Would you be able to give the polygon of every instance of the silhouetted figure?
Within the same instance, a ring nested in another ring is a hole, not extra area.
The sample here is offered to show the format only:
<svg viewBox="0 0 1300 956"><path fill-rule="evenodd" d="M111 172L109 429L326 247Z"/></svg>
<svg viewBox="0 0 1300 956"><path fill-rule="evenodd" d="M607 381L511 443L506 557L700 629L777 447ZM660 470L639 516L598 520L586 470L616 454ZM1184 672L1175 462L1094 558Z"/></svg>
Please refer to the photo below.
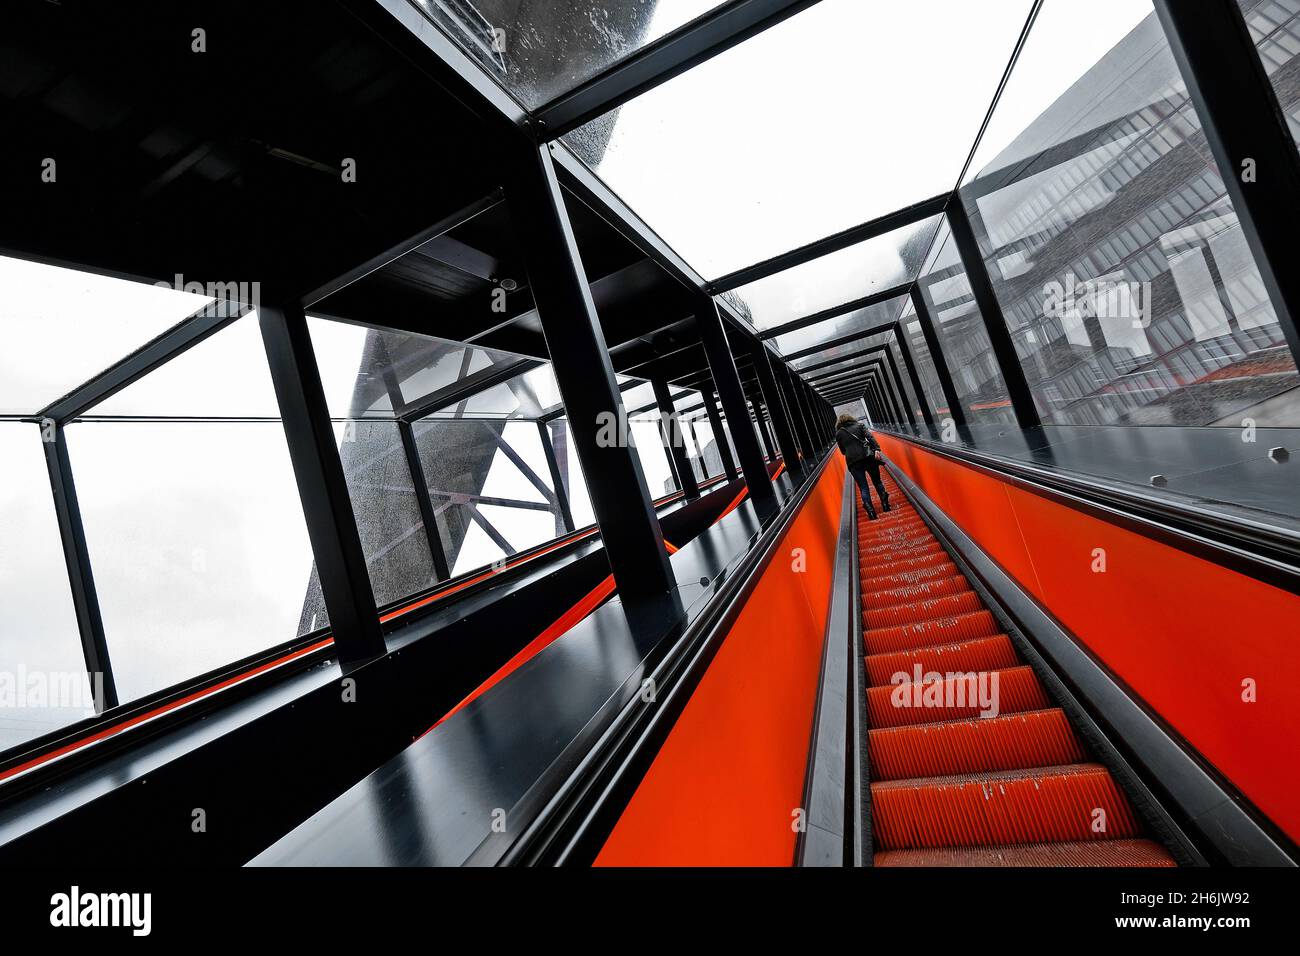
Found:
<svg viewBox="0 0 1300 956"><path fill-rule="evenodd" d="M838 446L845 456L848 470L857 484L864 507L870 519L874 520L877 516L868 490L867 479L868 474L879 497L883 511L890 511L888 495L880 474L880 447L865 425L847 414L842 414L837 420L835 438Z"/></svg>

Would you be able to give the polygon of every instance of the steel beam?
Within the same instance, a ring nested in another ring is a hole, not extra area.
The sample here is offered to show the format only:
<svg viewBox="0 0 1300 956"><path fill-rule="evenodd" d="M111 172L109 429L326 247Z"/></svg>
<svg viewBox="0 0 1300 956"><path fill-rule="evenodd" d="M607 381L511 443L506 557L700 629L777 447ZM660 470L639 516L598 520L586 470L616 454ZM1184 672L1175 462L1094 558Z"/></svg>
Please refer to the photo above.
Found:
<svg viewBox="0 0 1300 956"><path fill-rule="evenodd" d="M526 266L559 390L567 410L572 438L587 481L592 505L621 599L629 605L658 601L676 589L656 513L631 437L624 408L549 149L524 146L513 161L506 194L517 235L521 237Z"/></svg>
<svg viewBox="0 0 1300 956"><path fill-rule="evenodd" d="M1003 379L1018 423L1022 429L1041 428L1041 421L1021 361L1016 351L1010 331L994 290L965 205L959 194L945 210L951 233Z"/></svg>
<svg viewBox="0 0 1300 956"><path fill-rule="evenodd" d="M93 694L96 714L119 704L78 500L63 425L47 419L40 427L57 520L89 684Z"/></svg>
<svg viewBox="0 0 1300 956"><path fill-rule="evenodd" d="M967 422L964 409L952 378L938 335L920 280L912 290L911 296L917 319L930 354L941 389L948 406L948 416L958 428L966 426Z"/></svg>
<svg viewBox="0 0 1300 956"><path fill-rule="evenodd" d="M794 320L758 333L758 338L765 341L787 333L809 327L868 308L874 305L907 295L913 283L907 282Z"/></svg>
<svg viewBox="0 0 1300 956"><path fill-rule="evenodd" d="M803 472L798 447L790 418L777 383L768 350L760 343L754 342L752 353L764 404L775 432L778 449L787 469L798 478L802 478Z"/></svg>
<svg viewBox="0 0 1300 956"><path fill-rule="evenodd" d="M547 139L556 139L693 67L704 62L812 5L817 0L733 0L693 20L617 62L612 66L538 109L534 115L539 135Z"/></svg>
<svg viewBox="0 0 1300 956"><path fill-rule="evenodd" d="M414 436L413 426L410 422L398 420L397 424L399 435L411 475L416 498L431 554L436 576L439 581L449 580L451 574L436 519L436 513L431 499L427 480Z"/></svg>
<svg viewBox="0 0 1300 956"><path fill-rule="evenodd" d="M718 450L724 473L729 481L738 478L738 473L736 464L718 406L718 399L716 393L708 389L701 390L705 408Z"/></svg>
<svg viewBox="0 0 1300 956"><path fill-rule="evenodd" d="M773 500L775 493L753 426L744 392L728 337L714 298L700 292L696 317L697 329L730 431L737 457L751 497L756 500Z"/></svg>
<svg viewBox="0 0 1300 956"><path fill-rule="evenodd" d="M303 308L296 303L281 307L261 306L258 311L264 344L316 563L316 567L340 664L346 669L385 653L386 649L367 566Z"/></svg>
<svg viewBox="0 0 1300 956"><path fill-rule="evenodd" d="M745 285L939 214L943 211L952 194L947 192L911 205L728 274L709 284L709 291L715 294Z"/></svg>
<svg viewBox="0 0 1300 956"><path fill-rule="evenodd" d="M684 444L684 436L683 429L667 384L663 380L657 379L651 382L659 412L660 435L676 478L678 487L688 500L698 498L700 494L698 482L693 472Z"/></svg>

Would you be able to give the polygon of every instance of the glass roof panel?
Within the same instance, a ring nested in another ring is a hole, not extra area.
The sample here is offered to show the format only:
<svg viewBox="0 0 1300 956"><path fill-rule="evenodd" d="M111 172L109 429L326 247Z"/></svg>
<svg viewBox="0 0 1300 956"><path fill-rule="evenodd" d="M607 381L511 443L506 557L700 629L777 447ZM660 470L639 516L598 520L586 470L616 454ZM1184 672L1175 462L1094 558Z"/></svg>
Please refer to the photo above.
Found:
<svg viewBox="0 0 1300 956"><path fill-rule="evenodd" d="M919 271L937 230L941 216L935 216L859 243L737 288L734 292L746 305L753 326L761 332L911 281Z"/></svg>
<svg viewBox="0 0 1300 956"><path fill-rule="evenodd" d="M1030 0L975 4L966 0L918 0L912 3L865 3L860 0L825 0L662 84L565 137L567 144L705 278L714 278L954 188L1032 4Z"/></svg>
<svg viewBox="0 0 1300 956"><path fill-rule="evenodd" d="M813 325L776 336L774 342L778 352L784 356L858 332L889 323L898 317L909 296L905 294ZM849 351L859 350L865 345L853 344L848 347Z"/></svg>
<svg viewBox="0 0 1300 956"><path fill-rule="evenodd" d="M527 360L523 356L405 332L383 330L311 316L308 322L330 414L336 418L394 418L395 411L431 402L439 391L472 382L475 376L489 376L502 368Z"/></svg>
<svg viewBox="0 0 1300 956"><path fill-rule="evenodd" d="M551 366L544 364L477 393L467 399L431 412L427 417L436 419L455 418L504 418L536 420L560 408L562 402Z"/></svg>
<svg viewBox="0 0 1300 956"><path fill-rule="evenodd" d="M280 413L271 378L256 313L249 313L150 372L90 409L84 417L201 418L241 419L246 418L279 418Z"/></svg>
<svg viewBox="0 0 1300 956"><path fill-rule="evenodd" d="M8 257L0 258L0 364L0 414L31 415L56 401L213 301L213 297Z"/></svg>
<svg viewBox="0 0 1300 956"><path fill-rule="evenodd" d="M413 5L461 45L480 65L528 109L534 109L567 92L649 44L720 5L717 0L583 0L546 0L540 3L509 0L414 0Z"/></svg>
<svg viewBox="0 0 1300 956"><path fill-rule="evenodd" d="M794 371L799 372L822 363L850 356L877 345L881 345L887 342L892 332L883 332L855 340L846 344L831 347L791 361Z"/></svg>

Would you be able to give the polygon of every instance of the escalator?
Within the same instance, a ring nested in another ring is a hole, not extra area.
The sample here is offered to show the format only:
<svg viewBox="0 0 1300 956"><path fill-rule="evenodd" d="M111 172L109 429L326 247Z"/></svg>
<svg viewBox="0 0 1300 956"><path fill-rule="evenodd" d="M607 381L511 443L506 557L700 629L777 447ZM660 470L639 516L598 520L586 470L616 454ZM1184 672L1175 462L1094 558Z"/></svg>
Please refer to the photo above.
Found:
<svg viewBox="0 0 1300 956"><path fill-rule="evenodd" d="M960 569L889 474L884 477L894 508L871 521L857 503L859 569L865 666L871 825L875 866L1055 866L1156 867L1176 865L1163 846L1147 838L1139 816L1106 767L1096 761Z"/></svg>

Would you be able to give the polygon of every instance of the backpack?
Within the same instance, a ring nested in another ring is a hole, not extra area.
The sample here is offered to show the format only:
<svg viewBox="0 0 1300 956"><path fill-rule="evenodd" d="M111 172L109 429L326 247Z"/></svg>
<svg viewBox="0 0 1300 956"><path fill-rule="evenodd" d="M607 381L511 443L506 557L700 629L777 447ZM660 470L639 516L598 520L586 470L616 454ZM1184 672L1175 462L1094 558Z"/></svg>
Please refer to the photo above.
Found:
<svg viewBox="0 0 1300 956"><path fill-rule="evenodd" d="M855 425L840 429L856 442L860 444L864 453L861 458L855 458L851 463L858 461L872 462L877 460L878 454L874 445L869 439L869 434L860 422ZM861 429L861 435L857 434L857 429ZM849 458L846 448L846 459Z"/></svg>

